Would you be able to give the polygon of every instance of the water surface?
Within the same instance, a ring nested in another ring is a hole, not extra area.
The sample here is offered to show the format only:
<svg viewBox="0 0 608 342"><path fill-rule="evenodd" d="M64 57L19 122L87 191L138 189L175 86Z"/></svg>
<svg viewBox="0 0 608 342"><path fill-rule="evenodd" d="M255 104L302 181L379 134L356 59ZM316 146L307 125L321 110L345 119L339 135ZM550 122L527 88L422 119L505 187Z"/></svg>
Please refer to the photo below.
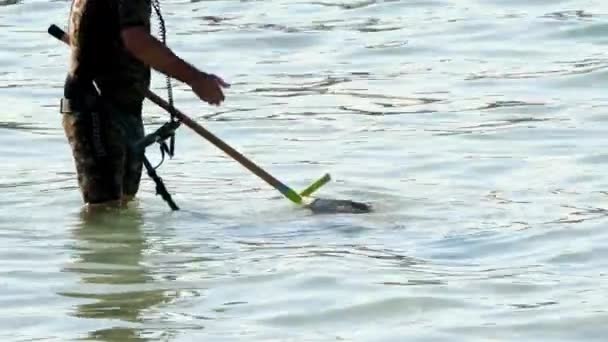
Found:
<svg viewBox="0 0 608 342"><path fill-rule="evenodd" d="M57 107L67 66L67 48L46 34L48 24L66 25L69 1L0 1L0 154L5 158L0 173L0 274L0 336L1 340L212 341L306 341L487 340L600 341L605 334L606 225L607 163L606 96L608 5L600 1L495 0L337 1L167 1L162 4L168 31L168 44L181 56L206 71L218 73L233 84L224 106L212 108L197 100L185 85L175 83L175 102L180 109L292 187L300 190L327 171L334 180L319 191L319 196L372 202L377 210L370 215L314 215L290 204L278 192L186 127L179 128L176 158L164 162L159 171L182 211L173 213L154 192L154 184L144 175L139 199L126 209L90 216L83 210L70 153L62 131ZM152 131L165 121L168 115L146 102L146 128ZM153 90L166 98L163 76L154 74ZM155 164L161 158L155 147L147 153Z"/></svg>

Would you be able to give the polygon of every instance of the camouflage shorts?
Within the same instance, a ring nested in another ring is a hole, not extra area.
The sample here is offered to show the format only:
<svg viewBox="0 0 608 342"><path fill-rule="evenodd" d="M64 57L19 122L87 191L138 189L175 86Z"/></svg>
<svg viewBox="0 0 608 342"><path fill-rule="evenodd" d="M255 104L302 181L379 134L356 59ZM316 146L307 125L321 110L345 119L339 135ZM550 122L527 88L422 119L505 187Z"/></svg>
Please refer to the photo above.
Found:
<svg viewBox="0 0 608 342"><path fill-rule="evenodd" d="M144 128L140 113L125 113L114 110L104 110L98 112L86 111L63 114L62 124L71 149L77 173L78 183L85 203L99 203L121 199L124 196L134 196L138 191L142 173L143 155L134 154L130 148L130 144L144 137Z"/></svg>

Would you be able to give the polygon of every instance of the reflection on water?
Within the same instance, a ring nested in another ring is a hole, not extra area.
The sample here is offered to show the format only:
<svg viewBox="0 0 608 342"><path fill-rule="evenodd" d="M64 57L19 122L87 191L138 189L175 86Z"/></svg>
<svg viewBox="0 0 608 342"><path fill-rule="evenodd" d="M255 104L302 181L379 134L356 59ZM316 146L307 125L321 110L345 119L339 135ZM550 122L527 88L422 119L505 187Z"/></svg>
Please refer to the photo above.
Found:
<svg viewBox="0 0 608 342"><path fill-rule="evenodd" d="M142 315L144 311L167 300L162 289L158 289L143 262L144 252L149 247L142 231L143 220L141 212L136 208L129 208L92 212L82 210L80 223L72 230L75 241L76 260L66 270L80 275L81 281L77 289L61 294L69 297L87 299L87 303L78 306L74 312L75 317L107 321L107 327L90 332L89 338L108 341L143 340L135 324L143 322ZM122 321L121 325L115 322Z"/></svg>
<svg viewBox="0 0 608 342"><path fill-rule="evenodd" d="M18 4L21 1L17 0L0 0L0 6L5 6Z"/></svg>

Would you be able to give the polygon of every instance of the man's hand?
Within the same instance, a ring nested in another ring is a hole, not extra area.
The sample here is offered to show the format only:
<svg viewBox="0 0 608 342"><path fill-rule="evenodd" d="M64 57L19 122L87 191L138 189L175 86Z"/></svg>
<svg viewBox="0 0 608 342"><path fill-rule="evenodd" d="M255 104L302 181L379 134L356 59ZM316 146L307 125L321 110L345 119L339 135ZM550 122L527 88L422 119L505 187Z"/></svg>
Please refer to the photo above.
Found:
<svg viewBox="0 0 608 342"><path fill-rule="evenodd" d="M210 104L215 105L220 105L220 103L224 101L225 97L223 93L221 87L226 88L230 86L229 84L225 82L219 77L215 75L208 74L200 72L193 80L189 82L189 84L194 93L202 100Z"/></svg>

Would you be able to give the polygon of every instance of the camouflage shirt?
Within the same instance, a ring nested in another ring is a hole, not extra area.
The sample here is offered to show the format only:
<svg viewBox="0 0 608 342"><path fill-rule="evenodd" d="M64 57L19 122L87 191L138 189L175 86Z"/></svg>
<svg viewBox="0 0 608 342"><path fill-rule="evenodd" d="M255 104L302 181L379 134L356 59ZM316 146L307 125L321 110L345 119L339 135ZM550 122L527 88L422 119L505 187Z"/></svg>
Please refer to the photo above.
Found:
<svg viewBox="0 0 608 342"><path fill-rule="evenodd" d="M69 75L73 78L87 82L95 81L103 97L117 105L124 108L138 108L143 100L150 83L150 68L135 58L125 49L120 36L121 29L133 26L142 26L150 33L151 0L74 0L69 21L69 31L71 39L71 55Z"/></svg>

